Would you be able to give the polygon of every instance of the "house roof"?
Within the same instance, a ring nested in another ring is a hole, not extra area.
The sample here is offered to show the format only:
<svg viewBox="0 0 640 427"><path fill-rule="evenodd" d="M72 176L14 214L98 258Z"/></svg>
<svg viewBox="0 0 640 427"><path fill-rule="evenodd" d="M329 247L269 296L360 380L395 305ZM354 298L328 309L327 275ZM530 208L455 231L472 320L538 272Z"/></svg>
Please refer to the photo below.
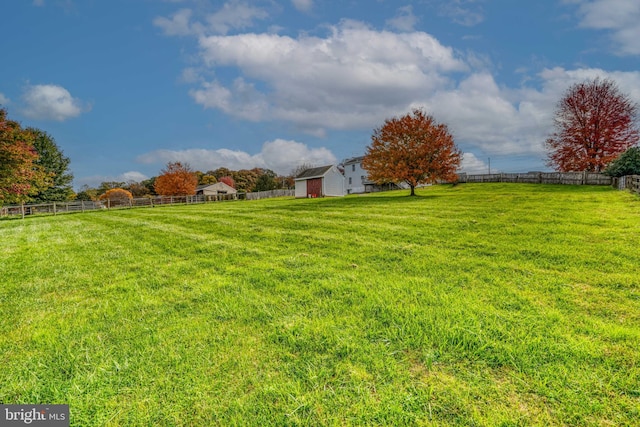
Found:
<svg viewBox="0 0 640 427"><path fill-rule="evenodd" d="M301 173L296 177L296 180L301 179L307 179L321 177L328 171L333 167L333 165L330 165L326 166L318 167L307 169Z"/></svg>
<svg viewBox="0 0 640 427"><path fill-rule="evenodd" d="M354 163L361 163L364 158L364 156L360 156L351 158L345 160L343 164L346 165Z"/></svg>

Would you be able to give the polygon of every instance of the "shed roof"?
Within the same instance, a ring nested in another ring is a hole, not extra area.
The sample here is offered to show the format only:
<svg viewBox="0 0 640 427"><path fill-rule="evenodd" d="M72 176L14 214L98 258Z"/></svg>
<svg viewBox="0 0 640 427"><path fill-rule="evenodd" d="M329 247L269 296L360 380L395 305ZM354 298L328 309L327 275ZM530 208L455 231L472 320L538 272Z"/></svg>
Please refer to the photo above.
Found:
<svg viewBox="0 0 640 427"><path fill-rule="evenodd" d="M305 179L321 177L328 171L333 167L333 165L330 165L326 166L318 167L307 169L301 173L295 178L297 179Z"/></svg>
<svg viewBox="0 0 640 427"><path fill-rule="evenodd" d="M235 192L236 192L236 189L223 182L216 182L218 183L209 184L205 184L199 185L196 187L196 191L200 191L209 188L222 191Z"/></svg>

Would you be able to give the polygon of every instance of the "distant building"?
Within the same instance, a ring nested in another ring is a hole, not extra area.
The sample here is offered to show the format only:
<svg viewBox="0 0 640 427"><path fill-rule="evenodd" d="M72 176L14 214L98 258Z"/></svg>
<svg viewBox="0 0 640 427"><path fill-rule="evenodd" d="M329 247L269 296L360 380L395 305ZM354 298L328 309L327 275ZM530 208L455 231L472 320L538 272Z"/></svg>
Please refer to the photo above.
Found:
<svg viewBox="0 0 640 427"><path fill-rule="evenodd" d="M335 196L344 196L345 192L344 185L344 177L336 167L332 165L317 167L308 169L299 174L295 179L295 198Z"/></svg>
<svg viewBox="0 0 640 427"><path fill-rule="evenodd" d="M367 180L367 172L362 167L363 156L347 159L343 164L344 168L345 186L346 194L363 193L366 191L365 186L368 183L374 184Z"/></svg>
<svg viewBox="0 0 640 427"><path fill-rule="evenodd" d="M209 184L199 185L196 189L196 195L212 196L236 194L237 190L223 182L218 182L214 184Z"/></svg>
<svg viewBox="0 0 640 427"><path fill-rule="evenodd" d="M359 156L348 159L342 163L344 167L345 186L346 194L367 193L404 188L403 186L392 183L383 184L379 185L367 179L368 173L362 166L362 162L365 156Z"/></svg>

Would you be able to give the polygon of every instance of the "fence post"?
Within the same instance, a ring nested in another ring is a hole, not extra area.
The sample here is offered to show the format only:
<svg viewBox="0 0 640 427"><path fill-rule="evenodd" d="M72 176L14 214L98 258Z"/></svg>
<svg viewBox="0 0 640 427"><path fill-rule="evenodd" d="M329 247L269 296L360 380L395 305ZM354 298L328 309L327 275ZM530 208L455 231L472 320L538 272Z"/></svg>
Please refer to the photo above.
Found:
<svg viewBox="0 0 640 427"><path fill-rule="evenodd" d="M84 200L82 200L81 203L81 209L84 214L85 211L84 204Z"/></svg>
<svg viewBox="0 0 640 427"><path fill-rule="evenodd" d="M21 202L21 214L23 220L25 217L25 213L24 202Z"/></svg>
<svg viewBox="0 0 640 427"><path fill-rule="evenodd" d="M107 198L107 207L109 211L110 209L110 199Z"/></svg>
<svg viewBox="0 0 640 427"><path fill-rule="evenodd" d="M57 203L53 202L53 211L55 217L56 214L56 204Z"/></svg>

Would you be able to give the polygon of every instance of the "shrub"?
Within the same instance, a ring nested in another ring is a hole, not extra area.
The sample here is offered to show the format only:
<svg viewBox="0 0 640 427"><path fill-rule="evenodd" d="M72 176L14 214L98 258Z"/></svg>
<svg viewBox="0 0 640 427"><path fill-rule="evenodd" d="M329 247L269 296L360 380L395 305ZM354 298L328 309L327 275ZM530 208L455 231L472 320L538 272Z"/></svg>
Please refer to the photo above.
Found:
<svg viewBox="0 0 640 427"><path fill-rule="evenodd" d="M604 174L614 177L619 177L629 175L640 175L640 147L632 147L623 152L620 156L610 163L604 171Z"/></svg>

